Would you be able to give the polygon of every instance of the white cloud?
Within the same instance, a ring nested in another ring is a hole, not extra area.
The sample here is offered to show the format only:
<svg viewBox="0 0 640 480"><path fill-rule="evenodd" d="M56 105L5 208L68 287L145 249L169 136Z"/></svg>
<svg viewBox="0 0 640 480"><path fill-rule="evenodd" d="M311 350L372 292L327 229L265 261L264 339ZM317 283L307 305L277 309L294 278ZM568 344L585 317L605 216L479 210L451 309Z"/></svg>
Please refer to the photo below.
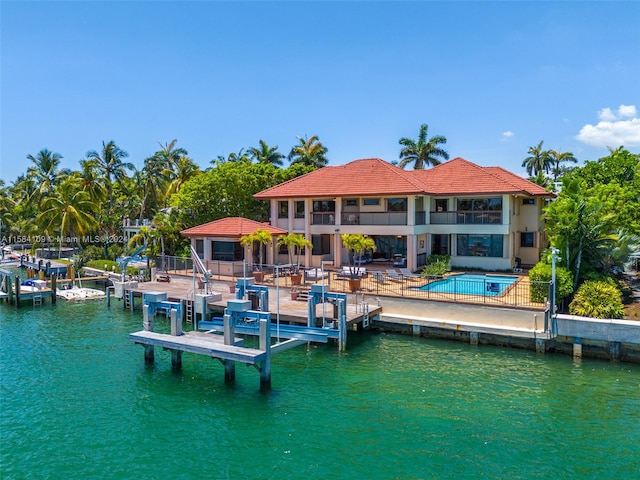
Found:
<svg viewBox="0 0 640 480"><path fill-rule="evenodd" d="M502 136L501 141L504 142L508 141L510 137L514 136L514 133L510 131L506 131L502 133Z"/></svg>
<svg viewBox="0 0 640 480"><path fill-rule="evenodd" d="M609 147L616 148L620 146L629 147L640 146L640 118L637 117L637 110L635 105L620 105L616 111L608 107L604 108L597 113L600 120L597 125L588 124L583 126L576 138L580 141L589 145L599 147Z"/></svg>

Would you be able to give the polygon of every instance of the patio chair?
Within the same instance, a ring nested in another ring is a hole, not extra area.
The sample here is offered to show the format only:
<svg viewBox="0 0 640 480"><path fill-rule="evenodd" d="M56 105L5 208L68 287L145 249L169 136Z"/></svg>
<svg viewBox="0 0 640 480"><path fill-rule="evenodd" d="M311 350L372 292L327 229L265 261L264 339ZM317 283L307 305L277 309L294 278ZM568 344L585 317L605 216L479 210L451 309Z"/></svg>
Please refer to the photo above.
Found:
<svg viewBox="0 0 640 480"><path fill-rule="evenodd" d="M393 280L402 282L402 276L398 275L398 273L394 270L386 270L386 272L387 276Z"/></svg>
<svg viewBox="0 0 640 480"><path fill-rule="evenodd" d="M386 279L383 273L378 271L374 271L373 273L372 271L373 278L380 283L386 283Z"/></svg>
<svg viewBox="0 0 640 480"><path fill-rule="evenodd" d="M412 273L408 268L400 268L400 271L402 275L406 278L413 279L423 279L422 275Z"/></svg>

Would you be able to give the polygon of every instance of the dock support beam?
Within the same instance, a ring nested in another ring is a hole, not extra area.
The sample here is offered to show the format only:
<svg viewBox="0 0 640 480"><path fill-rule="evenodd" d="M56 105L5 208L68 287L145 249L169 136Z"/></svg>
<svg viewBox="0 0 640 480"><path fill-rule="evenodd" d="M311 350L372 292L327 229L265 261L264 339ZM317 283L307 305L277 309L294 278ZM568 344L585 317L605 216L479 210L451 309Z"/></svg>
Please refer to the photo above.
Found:
<svg viewBox="0 0 640 480"><path fill-rule="evenodd" d="M182 367L182 353L184 352L177 350L171 350L172 358L172 369L176 370L180 370Z"/></svg>
<svg viewBox="0 0 640 480"><path fill-rule="evenodd" d="M477 346L479 343L479 332L471 332L469 333L470 339L470 345Z"/></svg>
<svg viewBox="0 0 640 480"><path fill-rule="evenodd" d="M149 313L149 305L143 305L143 330L153 332L154 328L154 318ZM144 356L145 364L153 364L155 359L154 358L154 346L145 344L144 347Z"/></svg>
<svg viewBox="0 0 640 480"><path fill-rule="evenodd" d="M178 317L178 309L172 308L170 312L171 326L171 336L179 336L183 334L182 329L182 319Z"/></svg>
<svg viewBox="0 0 640 480"><path fill-rule="evenodd" d="M573 347L573 358L576 359L581 359L582 357L582 340L579 336L574 338Z"/></svg>
<svg viewBox="0 0 640 480"><path fill-rule="evenodd" d="M20 279L17 275L14 280L15 288L15 304L16 308L19 308L20 304Z"/></svg>
<svg viewBox="0 0 640 480"><path fill-rule="evenodd" d="M266 351L266 358L260 362L260 391L266 391L271 388L271 335L270 322L265 319L261 319L259 325L260 350Z"/></svg>
<svg viewBox="0 0 640 480"><path fill-rule="evenodd" d="M614 342L616 341L612 342L611 342L609 346L610 356L611 361L618 362L620 359L620 342Z"/></svg>
<svg viewBox="0 0 640 480"><path fill-rule="evenodd" d="M224 345L233 345L235 334L235 330L233 322L231 316L227 314L223 315L224 325ZM224 360L225 374L225 383L233 383L235 380L235 361L231 360Z"/></svg>
<svg viewBox="0 0 640 480"><path fill-rule="evenodd" d="M539 353L543 353L543 355L546 351L546 340L544 339L539 339L539 338L535 340L535 344L536 352Z"/></svg>
<svg viewBox="0 0 640 480"><path fill-rule="evenodd" d="M55 274L51 274L50 278L51 280L51 301L54 306L56 304L57 292L57 278Z"/></svg>

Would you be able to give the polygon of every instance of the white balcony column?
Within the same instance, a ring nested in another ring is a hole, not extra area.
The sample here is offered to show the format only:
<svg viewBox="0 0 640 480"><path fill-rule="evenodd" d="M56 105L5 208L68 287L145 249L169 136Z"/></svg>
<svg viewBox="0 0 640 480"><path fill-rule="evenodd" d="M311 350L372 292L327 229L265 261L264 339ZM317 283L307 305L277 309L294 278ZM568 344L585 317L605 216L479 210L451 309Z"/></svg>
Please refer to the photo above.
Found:
<svg viewBox="0 0 640 480"><path fill-rule="evenodd" d="M203 238L203 250L202 254L203 256L202 260L205 261L211 258L212 244L212 239L208 238L204 237L206 238Z"/></svg>
<svg viewBox="0 0 640 480"><path fill-rule="evenodd" d="M415 224L415 214L416 210L415 205L418 198L418 196L409 196L407 200L407 209L408 207L407 216L407 225L410 226L414 226Z"/></svg>
<svg viewBox="0 0 640 480"><path fill-rule="evenodd" d="M273 198L270 202L270 225L275 226L278 218L278 204L279 200Z"/></svg>
<svg viewBox="0 0 640 480"><path fill-rule="evenodd" d="M337 197L334 199L335 205L335 225L338 226L343 222L341 222L342 206L342 197Z"/></svg>
<svg viewBox="0 0 640 480"><path fill-rule="evenodd" d="M288 202L288 208L287 229L288 233L290 233L294 230L295 208L295 200L289 199Z"/></svg>
<svg viewBox="0 0 640 480"><path fill-rule="evenodd" d="M414 272L417 268L417 263L418 241L418 235L413 234L407 236L407 268Z"/></svg>

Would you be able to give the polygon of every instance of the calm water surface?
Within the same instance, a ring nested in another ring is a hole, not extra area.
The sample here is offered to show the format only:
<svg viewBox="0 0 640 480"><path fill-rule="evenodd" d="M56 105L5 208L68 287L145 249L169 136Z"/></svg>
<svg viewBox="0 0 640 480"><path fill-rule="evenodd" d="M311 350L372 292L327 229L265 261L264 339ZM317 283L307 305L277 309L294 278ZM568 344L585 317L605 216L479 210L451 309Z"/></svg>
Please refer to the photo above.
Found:
<svg viewBox="0 0 640 480"><path fill-rule="evenodd" d="M55 306L12 308L0 304L1 439L0 476L5 479L40 478L205 478L238 479L321 478L417 479L464 478L513 479L525 478L640 479L640 366L587 360L577 365L568 357L384 334L350 335L346 354L329 345L301 347L274 356L272 367L273 390L259 393L259 374L254 368L238 365L235 386L225 386L223 368L218 361L185 353L182 372L171 371L170 353L157 349L155 366L144 366L142 347L131 343L127 334L141 329L141 312L122 312L120 303L108 310L105 302L59 303Z"/></svg>

